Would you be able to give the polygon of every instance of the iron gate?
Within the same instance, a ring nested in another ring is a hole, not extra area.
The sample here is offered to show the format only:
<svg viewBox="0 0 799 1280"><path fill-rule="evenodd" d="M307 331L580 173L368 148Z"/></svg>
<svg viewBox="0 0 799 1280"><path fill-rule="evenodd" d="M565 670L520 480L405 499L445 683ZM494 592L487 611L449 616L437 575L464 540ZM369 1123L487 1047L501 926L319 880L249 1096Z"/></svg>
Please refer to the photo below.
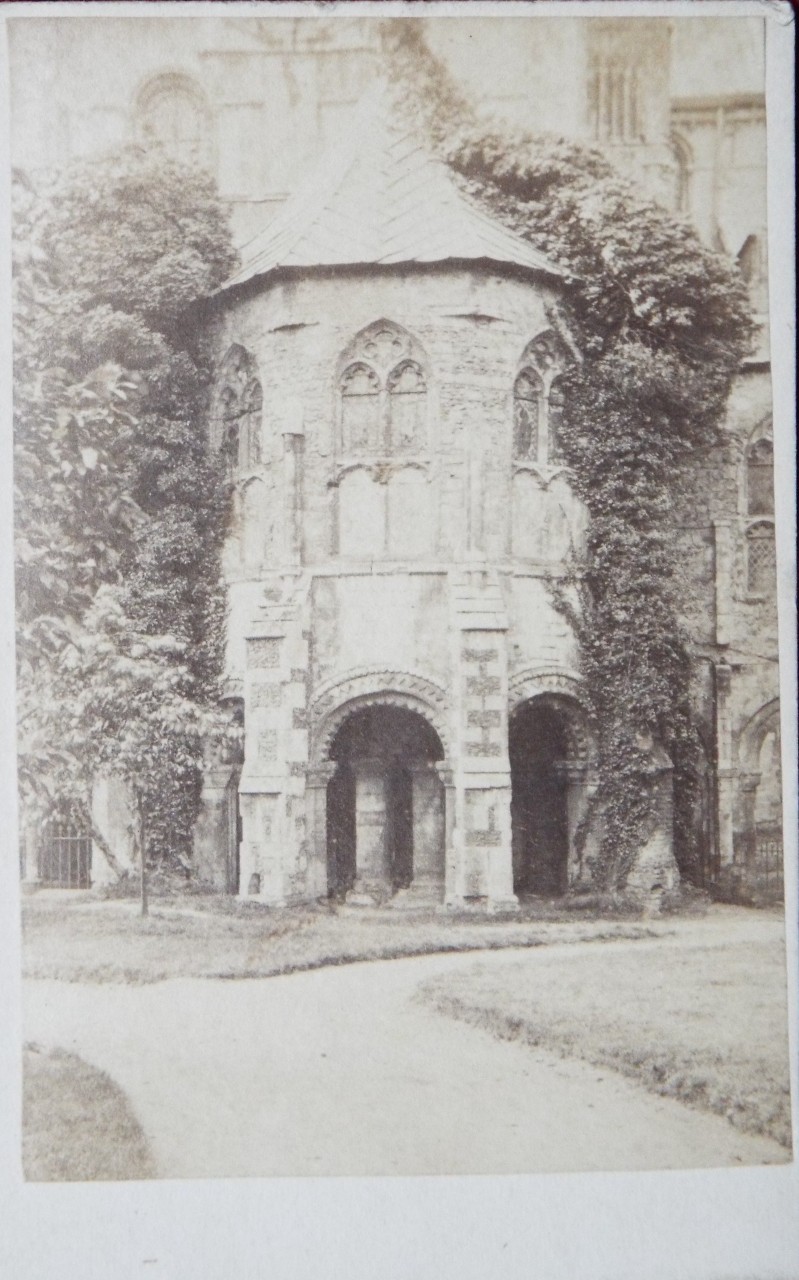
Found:
<svg viewBox="0 0 799 1280"><path fill-rule="evenodd" d="M781 833L769 832L757 832L754 837L754 855L749 870L749 878L754 888L767 895L781 898L783 893L783 845Z"/></svg>
<svg viewBox="0 0 799 1280"><path fill-rule="evenodd" d="M41 830L38 852L38 875L41 885L76 889L89 888L91 884L91 837L84 829L73 823L51 819L44 822Z"/></svg>

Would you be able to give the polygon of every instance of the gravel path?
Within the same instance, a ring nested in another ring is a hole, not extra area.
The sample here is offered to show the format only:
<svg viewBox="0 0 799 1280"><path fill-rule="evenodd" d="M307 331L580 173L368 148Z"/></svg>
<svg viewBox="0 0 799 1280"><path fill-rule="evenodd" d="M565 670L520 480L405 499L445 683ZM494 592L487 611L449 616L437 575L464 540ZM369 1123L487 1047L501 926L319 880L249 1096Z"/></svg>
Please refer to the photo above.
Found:
<svg viewBox="0 0 799 1280"><path fill-rule="evenodd" d="M60 1045L104 1070L123 1088L151 1143L160 1177L536 1172L705 1167L784 1162L788 1154L774 1142L738 1132L725 1120L652 1095L616 1074L516 1044L496 1041L487 1033L440 1016L412 999L420 983L446 970L475 963L473 953L360 964L253 981L177 980L141 987L73 984L32 980L26 983L25 1037L44 1046ZM519 950L482 954L481 964L518 964ZM635 942L584 945L636 948ZM526 954L531 965L550 948Z"/></svg>

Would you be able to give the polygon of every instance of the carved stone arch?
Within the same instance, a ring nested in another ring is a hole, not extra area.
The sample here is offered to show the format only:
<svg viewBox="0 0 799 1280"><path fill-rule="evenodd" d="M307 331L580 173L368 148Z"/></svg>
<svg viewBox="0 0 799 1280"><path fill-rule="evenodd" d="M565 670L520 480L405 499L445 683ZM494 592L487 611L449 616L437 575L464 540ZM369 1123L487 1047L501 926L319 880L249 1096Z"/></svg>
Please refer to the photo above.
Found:
<svg viewBox="0 0 799 1280"><path fill-rule="evenodd" d="M547 328L534 337L525 347L518 365L518 374L528 368L538 375L547 391L553 378L564 371L573 361L572 354L558 333L553 328Z"/></svg>
<svg viewBox="0 0 799 1280"><path fill-rule="evenodd" d="M417 673L389 671L372 668L356 669L345 676L323 684L314 696L309 709L312 764L320 765L329 759L329 751L336 733L347 718L356 711L369 706L393 706L416 712L433 728L441 742L445 755L449 754L450 740L446 692L440 685Z"/></svg>
<svg viewBox="0 0 799 1280"><path fill-rule="evenodd" d="M537 667L524 669L512 676L509 682L509 710L512 715L533 700L540 700L563 714L571 757L576 762L588 764L596 758L596 746L585 703L579 676L567 670Z"/></svg>
<svg viewBox="0 0 799 1280"><path fill-rule="evenodd" d="M337 380L348 365L361 362L375 370L384 386L391 372L404 363L409 362L420 367L426 379L429 379L429 359L421 343L407 328L395 321L382 317L366 325L354 335L340 355L337 370Z"/></svg>
<svg viewBox="0 0 799 1280"><path fill-rule="evenodd" d="M779 734L780 726L780 698L774 698L753 714L742 729L739 738L739 760L742 767L749 772L757 771L758 758L763 741L769 731L775 728Z"/></svg>

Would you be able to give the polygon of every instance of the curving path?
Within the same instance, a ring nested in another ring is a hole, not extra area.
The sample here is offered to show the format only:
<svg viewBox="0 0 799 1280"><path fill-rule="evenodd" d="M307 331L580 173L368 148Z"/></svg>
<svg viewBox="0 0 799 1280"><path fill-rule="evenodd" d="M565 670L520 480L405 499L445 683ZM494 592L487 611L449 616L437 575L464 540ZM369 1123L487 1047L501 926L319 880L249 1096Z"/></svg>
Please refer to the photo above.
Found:
<svg viewBox="0 0 799 1280"><path fill-rule="evenodd" d="M137 987L28 981L25 999L25 1039L65 1047L108 1072L125 1091L151 1143L160 1177L531 1172L705 1167L786 1161L787 1153L773 1141L739 1133L727 1121L657 1097L612 1072L492 1038L489 1034L438 1015L412 999L419 983L446 969L475 963L474 953L338 967L262 980L177 980ZM480 964L518 964L518 950L480 954ZM526 952L532 967L537 953Z"/></svg>

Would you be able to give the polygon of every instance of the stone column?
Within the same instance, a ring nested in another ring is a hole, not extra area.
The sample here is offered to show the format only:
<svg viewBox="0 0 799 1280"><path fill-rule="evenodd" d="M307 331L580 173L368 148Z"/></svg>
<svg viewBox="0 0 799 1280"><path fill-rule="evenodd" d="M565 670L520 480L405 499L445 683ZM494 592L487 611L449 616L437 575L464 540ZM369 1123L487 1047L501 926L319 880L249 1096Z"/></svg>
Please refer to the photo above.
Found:
<svg viewBox="0 0 799 1280"><path fill-rule="evenodd" d="M719 857L721 868L729 867L734 859L734 795L735 771L732 766L732 738L729 705L732 669L727 663L722 661L714 667L715 683L716 721L716 761L718 785L718 813Z"/></svg>
<svg viewBox="0 0 799 1280"><path fill-rule="evenodd" d="M559 774L567 783L566 805L567 815L568 860L567 865L567 880L569 888L582 881L586 849L579 853L576 846L576 836L581 821L586 813L591 795L595 789L596 783L589 764L581 761L568 761L559 763L556 767Z"/></svg>
<svg viewBox="0 0 799 1280"><path fill-rule="evenodd" d="M291 398L283 404L283 425L282 434L284 447L283 474L283 489L285 505L284 535L285 541L285 564L295 567L302 563L302 470L304 439L303 410L301 402Z"/></svg>
<svg viewBox="0 0 799 1280"><path fill-rule="evenodd" d="M229 831L228 792L232 769L230 764L217 763L215 767L204 769L200 808L194 831L193 848L193 860L200 877L215 886L230 891L228 860L230 835Z"/></svg>
<svg viewBox="0 0 799 1280"><path fill-rule="evenodd" d="M752 772L741 775L739 784L741 795L741 827L742 847L740 852L741 856L735 861L742 861L749 865L755 862L756 854L755 807L757 792L762 774Z"/></svg>
<svg viewBox="0 0 799 1280"><path fill-rule="evenodd" d="M438 902L443 901L445 877L445 820L444 789L440 778L433 765L423 765L412 769L413 855L413 874L411 890Z"/></svg>
<svg viewBox="0 0 799 1280"><path fill-rule="evenodd" d="M377 759L363 759L352 764L355 781L356 875L354 888L347 896L347 901L359 905L376 905L392 895L387 834L387 782L385 761Z"/></svg>
<svg viewBox="0 0 799 1280"><path fill-rule="evenodd" d="M454 839L458 867L454 876L448 874L447 903L457 907L459 899L481 905L490 911L510 910L518 905L513 890L511 834L511 783L508 753L508 663L507 640L508 622L500 584L494 572L472 569L450 573L453 727L452 760L456 770L456 833Z"/></svg>
<svg viewBox="0 0 799 1280"><path fill-rule="evenodd" d="M443 786L444 806L443 836L444 842L444 900L447 906L455 907L463 904L464 896L462 877L458 874L462 864L457 845L456 830L457 813L455 773L448 761L437 763L434 767Z"/></svg>
<svg viewBox="0 0 799 1280"><path fill-rule="evenodd" d="M326 897L328 892L327 835L327 793L328 785L336 770L336 763L327 762L308 769L306 776L306 798L307 814L310 834L309 847L309 872L308 876L309 888L313 895L318 898Z"/></svg>

